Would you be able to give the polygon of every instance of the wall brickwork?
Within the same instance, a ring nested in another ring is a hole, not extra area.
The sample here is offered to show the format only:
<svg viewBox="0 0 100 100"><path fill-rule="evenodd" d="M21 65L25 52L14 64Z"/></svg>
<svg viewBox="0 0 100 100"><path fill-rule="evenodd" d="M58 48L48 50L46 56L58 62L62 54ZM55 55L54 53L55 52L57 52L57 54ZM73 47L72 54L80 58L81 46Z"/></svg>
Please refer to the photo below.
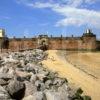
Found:
<svg viewBox="0 0 100 100"><path fill-rule="evenodd" d="M23 38L18 39L18 38L14 39L9 39L9 49L12 51L17 51L31 49L36 48L37 44L37 40L35 38L31 39L33 38L28 39L30 38L27 39Z"/></svg>
<svg viewBox="0 0 100 100"><path fill-rule="evenodd" d="M83 37L77 38L76 37L74 38L75 37L71 38L72 37L67 38L63 38L57 37L59 38L55 37L57 38L53 37L55 38L51 37L53 38L48 38L48 49L53 49L51 50L60 49L77 50L87 50L85 49L89 50L87 49L91 50L95 50L96 48L96 38L94 37L85 37L81 38ZM11 51L22 50L31 49L38 48L38 43L37 39L19 39L21 40L17 39L10 39L9 44L9 49L13 50Z"/></svg>
<svg viewBox="0 0 100 100"><path fill-rule="evenodd" d="M61 49L66 50L64 49L71 50L96 50L96 48L100 48L100 42L97 42L96 40L96 36L92 33L88 33L84 34L80 37L72 37L74 36L70 37L50 37L43 35L44 36L40 35L40 37L36 38L24 38L26 37L22 38L9 38L9 44L8 49L12 51L17 51L31 49L40 48L38 47L42 45L39 44L47 45L45 46L49 47L47 48L52 50L59 49L57 50ZM1 41L3 39L0 40ZM3 43L1 42L0 42L0 43ZM5 45L4 43L3 45ZM3 49L5 49L4 47Z"/></svg>

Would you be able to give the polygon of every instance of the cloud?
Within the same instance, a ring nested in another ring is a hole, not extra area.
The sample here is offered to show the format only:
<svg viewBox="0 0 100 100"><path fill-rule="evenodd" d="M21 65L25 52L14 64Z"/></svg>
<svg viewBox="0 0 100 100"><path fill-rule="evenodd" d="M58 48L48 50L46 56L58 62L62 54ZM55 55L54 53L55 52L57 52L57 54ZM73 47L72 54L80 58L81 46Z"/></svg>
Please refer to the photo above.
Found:
<svg viewBox="0 0 100 100"><path fill-rule="evenodd" d="M84 24L84 21L80 20L81 19L70 18L67 18L63 19L57 22L55 26L70 26L68 25L80 26Z"/></svg>
<svg viewBox="0 0 100 100"><path fill-rule="evenodd" d="M93 10L83 9L68 7L62 7L62 9L59 7L60 8L52 9L65 17L66 18L62 19L56 23L56 26L65 26L72 25L76 26L87 25L93 27L100 28L100 19L99 21L100 17L100 12L95 11Z"/></svg>
<svg viewBox="0 0 100 100"><path fill-rule="evenodd" d="M55 3L56 4L65 5L73 7L79 7L84 5L85 4L92 4L97 2L100 0L14 0L19 4L24 4L28 6L34 6L38 4L39 4L38 7L44 7L42 6L46 7L49 6L47 7L51 7L53 3L54 4ZM43 3L47 5L44 6Z"/></svg>
<svg viewBox="0 0 100 100"><path fill-rule="evenodd" d="M58 20L55 24L55 26L59 27L62 26L71 26L71 25L75 26L79 26L86 25L91 27L100 28L100 13L99 11L91 10L84 8L82 8L80 7L84 5L82 4L92 4L98 2L98 0L62 0L62 4L61 2L58 1L60 0L56 0L56 2L53 1L55 0L49 0L49 2L43 2L43 0L40 1L42 2L29 2L28 0L21 0L21 2L24 1L25 4L30 7L35 8L40 8L38 9L42 8L41 9L49 8L53 11L57 13L62 16L62 19Z"/></svg>
<svg viewBox="0 0 100 100"><path fill-rule="evenodd" d="M53 8L55 6L50 3L44 3L46 4L38 2L37 2L33 4L29 3L31 4L28 4L28 6L36 8Z"/></svg>
<svg viewBox="0 0 100 100"><path fill-rule="evenodd" d="M85 5L88 4L88 5L98 2L98 0L68 0L68 5L72 7L80 7Z"/></svg>

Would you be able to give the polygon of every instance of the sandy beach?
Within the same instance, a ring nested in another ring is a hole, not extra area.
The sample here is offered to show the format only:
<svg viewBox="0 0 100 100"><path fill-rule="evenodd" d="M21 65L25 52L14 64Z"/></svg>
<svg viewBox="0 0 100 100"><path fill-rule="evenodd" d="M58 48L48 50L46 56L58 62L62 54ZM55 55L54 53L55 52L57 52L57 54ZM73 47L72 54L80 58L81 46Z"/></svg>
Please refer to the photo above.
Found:
<svg viewBox="0 0 100 100"><path fill-rule="evenodd" d="M92 100L99 100L100 96L100 83L99 85L100 81L100 53L96 53L84 52L85 53L80 52L76 53L78 52L70 52L69 54L69 52L53 50L49 50L47 51L49 55L48 56L47 60L44 60L43 63L45 66L47 68L54 71L57 71L61 77L63 77L67 78L71 86L76 87L80 87L84 90L84 94L88 95L92 97Z"/></svg>

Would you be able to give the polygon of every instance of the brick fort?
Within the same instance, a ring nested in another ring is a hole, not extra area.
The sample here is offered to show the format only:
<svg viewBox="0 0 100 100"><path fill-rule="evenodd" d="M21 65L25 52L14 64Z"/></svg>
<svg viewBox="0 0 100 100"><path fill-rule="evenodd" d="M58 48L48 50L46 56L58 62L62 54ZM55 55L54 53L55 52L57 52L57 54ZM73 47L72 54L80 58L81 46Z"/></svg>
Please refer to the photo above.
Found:
<svg viewBox="0 0 100 100"><path fill-rule="evenodd" d="M18 51L27 50L39 48L39 49L48 50L100 50L100 41L97 41L96 39L96 35L89 29L85 30L87 31L83 33L81 37L74 37L73 35L70 37L64 37L61 35L60 37L56 37L50 36L50 37L47 35L40 35L37 37L30 38L26 38L25 36L22 38L15 38L17 37L10 38L5 35L5 31L4 29L0 29L0 47L1 51L8 51L6 50L13 51Z"/></svg>

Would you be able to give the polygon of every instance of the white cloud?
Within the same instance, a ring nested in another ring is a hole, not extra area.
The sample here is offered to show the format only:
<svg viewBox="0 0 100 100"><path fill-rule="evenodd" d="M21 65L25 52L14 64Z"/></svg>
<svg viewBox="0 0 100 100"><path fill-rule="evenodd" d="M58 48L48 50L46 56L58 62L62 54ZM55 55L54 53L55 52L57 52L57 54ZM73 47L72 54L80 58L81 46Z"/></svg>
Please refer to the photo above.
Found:
<svg viewBox="0 0 100 100"><path fill-rule="evenodd" d="M37 2L33 3L27 2L27 6L29 6L33 8L49 8L53 11L64 17L65 18L63 18L57 22L56 23L55 27L56 26L67 26L72 25L77 26L86 25L97 28L100 28L100 12L98 11L91 10L83 8L80 8L80 5L81 7L83 3L91 4L96 2L99 0L66 0L67 4L65 4L61 5L58 1L57 3L53 2L55 0L49 0L49 2ZM27 0L23 0L25 1L27 1ZM22 0L20 0L22 1L24 1Z"/></svg>
<svg viewBox="0 0 100 100"><path fill-rule="evenodd" d="M68 3L68 5L72 7L76 7L80 6L83 2L83 0L69 0Z"/></svg>
<svg viewBox="0 0 100 100"><path fill-rule="evenodd" d="M100 17L100 12L99 12L92 10L83 9L68 7L62 7L60 8L61 7L58 8L54 9L56 8L52 9L65 17L66 18L59 20L61 21L58 21L56 25L59 26L64 26L73 25L77 26L86 25L93 27L100 28L100 19L99 21Z"/></svg>
<svg viewBox="0 0 100 100"><path fill-rule="evenodd" d="M85 0L85 3L89 3L92 4L99 1L100 0Z"/></svg>
<svg viewBox="0 0 100 100"><path fill-rule="evenodd" d="M33 3L32 7L41 8L50 8L54 11L65 17L66 18L62 19L56 23L56 26L67 26L72 25L76 26L87 25L93 27L100 28L100 12L98 12L93 10L83 9L67 6L62 6L58 4L46 3L42 3L38 2L34 4Z"/></svg>
<svg viewBox="0 0 100 100"><path fill-rule="evenodd" d="M70 26L68 25L80 26L84 24L84 21L79 19L73 18L67 18L63 19L57 22L56 25L57 26Z"/></svg>
<svg viewBox="0 0 100 100"><path fill-rule="evenodd" d="M55 6L50 3L44 3L46 4L43 3L37 2L33 4L29 3L31 4L28 4L28 6L36 8L53 8L51 7Z"/></svg>

